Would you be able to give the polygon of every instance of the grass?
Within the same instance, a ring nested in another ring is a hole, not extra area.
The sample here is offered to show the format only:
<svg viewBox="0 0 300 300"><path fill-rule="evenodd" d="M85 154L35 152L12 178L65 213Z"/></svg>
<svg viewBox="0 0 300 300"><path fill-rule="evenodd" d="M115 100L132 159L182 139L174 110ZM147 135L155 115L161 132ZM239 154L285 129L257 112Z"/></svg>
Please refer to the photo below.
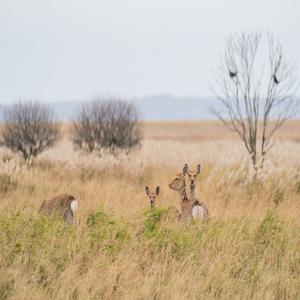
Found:
<svg viewBox="0 0 300 300"><path fill-rule="evenodd" d="M180 137L163 140L159 137L149 137L153 123L147 129L147 137L141 149L127 156L108 157L85 156L73 151L67 139L45 153L31 166L26 166L15 156L4 150L0 154L0 273L0 299L300 299L300 176L299 143L288 135L282 134L282 141L276 143L268 158L265 171L258 182L250 181L249 163L242 146L237 140L212 138L189 141ZM168 184L187 161L191 167L199 162L203 165L197 184L197 196L207 204L211 218L205 223L194 222L187 224L177 223L175 207L179 207L178 195L168 188ZM37 211L43 200L65 192L74 194L79 202L79 225L74 228L58 219L41 216ZM144 191L145 185L161 187L156 209L151 210ZM161 135L168 135L169 125L160 124Z"/></svg>
<svg viewBox="0 0 300 300"><path fill-rule="evenodd" d="M0 226L1 232L1 297L42 298L72 299L77 298L125 299L158 298L192 299L203 298L230 298L234 297L254 299L271 298L278 299L299 298L300 232L299 224L283 220L273 211L269 211L259 223L249 219L212 220L206 224L193 223L188 225L174 224L170 222L161 222L163 211L156 210L143 216L143 223L129 223L113 219L102 211L98 211L90 215L87 222L76 229L58 220L46 219L39 216L32 218L19 213L1 218Z"/></svg>

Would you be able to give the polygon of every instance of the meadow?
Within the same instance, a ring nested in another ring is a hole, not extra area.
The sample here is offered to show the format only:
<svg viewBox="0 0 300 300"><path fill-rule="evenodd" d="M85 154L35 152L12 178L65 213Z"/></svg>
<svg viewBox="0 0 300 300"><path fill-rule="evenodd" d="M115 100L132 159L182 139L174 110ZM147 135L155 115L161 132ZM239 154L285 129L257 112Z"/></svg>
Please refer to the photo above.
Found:
<svg viewBox="0 0 300 300"><path fill-rule="evenodd" d="M144 125L145 138L140 148L117 157L106 155L101 156L84 154L74 150L68 135L68 125L62 124L64 137L56 146L46 151L30 165L26 165L19 157L5 149L0 149L0 299L227 299L300 299L300 121L290 121L282 127L275 137L274 145L266 160L264 172L259 173L258 181L251 180L251 164L243 145L236 137L217 122L204 121L200 122L149 122ZM194 221L188 224L179 223L174 216L173 207L179 208L178 195L167 186L182 169L185 162L193 169L199 162L203 168L197 179L196 196L207 204L210 214L209 220L204 223ZM55 218L48 218L37 213L42 201L62 193L72 193L78 200L78 226L73 226ZM145 191L146 184L153 190L158 184L160 191L156 209L151 210Z"/></svg>

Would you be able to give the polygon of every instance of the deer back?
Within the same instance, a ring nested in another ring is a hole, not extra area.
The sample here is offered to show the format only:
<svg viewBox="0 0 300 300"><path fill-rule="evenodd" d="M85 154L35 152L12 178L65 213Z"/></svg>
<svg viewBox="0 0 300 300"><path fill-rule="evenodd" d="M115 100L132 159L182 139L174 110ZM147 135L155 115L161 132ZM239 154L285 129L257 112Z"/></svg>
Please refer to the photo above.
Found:
<svg viewBox="0 0 300 300"><path fill-rule="evenodd" d="M74 197L74 196L67 194L64 194L57 196L47 201L44 201L39 211L47 214L58 213L64 213L66 210L71 209L71 206L74 200L75 202L76 200Z"/></svg>

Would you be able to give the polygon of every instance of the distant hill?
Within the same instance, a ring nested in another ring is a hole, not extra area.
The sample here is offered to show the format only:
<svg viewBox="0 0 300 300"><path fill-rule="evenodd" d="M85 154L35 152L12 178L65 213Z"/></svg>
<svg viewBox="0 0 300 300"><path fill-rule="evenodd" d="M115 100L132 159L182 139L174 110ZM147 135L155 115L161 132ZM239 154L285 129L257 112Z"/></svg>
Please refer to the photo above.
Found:
<svg viewBox="0 0 300 300"><path fill-rule="evenodd" d="M169 95L157 95L151 96L131 99L134 104L135 102L141 115L141 120L202 120L215 118L209 111L209 107L211 106L213 100L208 98L192 97L176 97ZM71 120L76 114L80 106L80 102L76 101L66 101L64 102L55 102L50 104L54 109L59 119L63 121Z"/></svg>

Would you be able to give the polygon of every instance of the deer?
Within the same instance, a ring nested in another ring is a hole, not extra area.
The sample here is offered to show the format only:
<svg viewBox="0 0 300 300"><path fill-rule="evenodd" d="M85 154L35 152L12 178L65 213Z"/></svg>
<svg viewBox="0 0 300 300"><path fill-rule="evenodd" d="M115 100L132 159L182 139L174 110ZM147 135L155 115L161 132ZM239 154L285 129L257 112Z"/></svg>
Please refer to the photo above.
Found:
<svg viewBox="0 0 300 300"><path fill-rule="evenodd" d="M197 176L200 174L201 166L200 164L197 165L196 170L197 171L191 170L189 170L188 164L185 164L184 168L185 172L188 176L189 180L190 193L190 197L192 210L192 217L195 219L201 219L202 221L208 218L208 210L206 206L203 202L201 202L195 197L196 181Z"/></svg>
<svg viewBox="0 0 300 300"><path fill-rule="evenodd" d="M76 224L76 213L78 204L77 201L74 196L73 196L69 194L62 194L51 199L43 202L39 210L39 212L43 213L47 215L56 215L63 218L67 223L72 223Z"/></svg>
<svg viewBox="0 0 300 300"><path fill-rule="evenodd" d="M176 176L169 185L169 188L178 192L181 212L179 215L179 220L190 220L192 216L191 206L191 202L189 198L187 197L186 190L185 175L187 170L187 166L186 165L183 169L182 173L177 174Z"/></svg>
<svg viewBox="0 0 300 300"><path fill-rule="evenodd" d="M171 219L172 221L175 217L178 221L180 219L180 215L179 211L176 207L172 206L166 210L166 215L165 213L163 217L162 215L162 219L166 220ZM148 186L145 187L146 193L150 201L150 208L152 209L156 207L156 198L158 195L160 191L159 185L158 187L157 185L155 192L151 192Z"/></svg>
<svg viewBox="0 0 300 300"><path fill-rule="evenodd" d="M159 194L160 189L159 186L157 186L155 192L151 192L148 186L145 187L146 195L148 196L150 203L151 210L153 208L155 208L156 204L156 198Z"/></svg>

